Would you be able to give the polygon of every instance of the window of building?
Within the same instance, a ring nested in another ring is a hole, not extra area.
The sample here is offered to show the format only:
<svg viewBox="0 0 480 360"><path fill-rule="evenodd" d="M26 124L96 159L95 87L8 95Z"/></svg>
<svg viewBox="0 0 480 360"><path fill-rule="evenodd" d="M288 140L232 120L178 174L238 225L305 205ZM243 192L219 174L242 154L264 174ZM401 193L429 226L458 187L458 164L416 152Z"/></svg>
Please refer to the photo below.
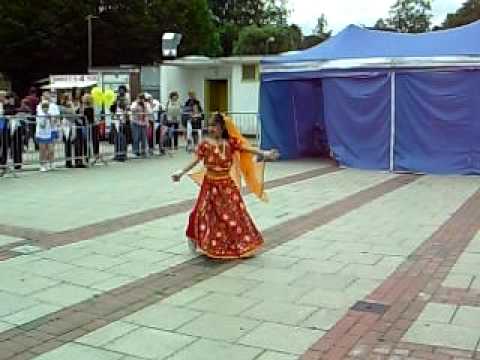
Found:
<svg viewBox="0 0 480 360"><path fill-rule="evenodd" d="M255 64L242 64L242 81L255 81L258 79L257 74L257 65Z"/></svg>

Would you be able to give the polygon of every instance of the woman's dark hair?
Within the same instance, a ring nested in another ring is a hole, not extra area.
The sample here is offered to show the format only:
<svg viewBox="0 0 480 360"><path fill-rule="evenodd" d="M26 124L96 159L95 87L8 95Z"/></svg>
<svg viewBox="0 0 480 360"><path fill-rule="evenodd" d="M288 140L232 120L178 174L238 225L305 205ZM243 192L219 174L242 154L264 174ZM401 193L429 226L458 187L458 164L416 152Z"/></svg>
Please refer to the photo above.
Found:
<svg viewBox="0 0 480 360"><path fill-rule="evenodd" d="M218 113L217 112L214 116L214 124L216 125L220 125L222 129L222 132L221 137L224 139L228 140L229 138L229 134L227 129L226 126L225 120L222 114Z"/></svg>

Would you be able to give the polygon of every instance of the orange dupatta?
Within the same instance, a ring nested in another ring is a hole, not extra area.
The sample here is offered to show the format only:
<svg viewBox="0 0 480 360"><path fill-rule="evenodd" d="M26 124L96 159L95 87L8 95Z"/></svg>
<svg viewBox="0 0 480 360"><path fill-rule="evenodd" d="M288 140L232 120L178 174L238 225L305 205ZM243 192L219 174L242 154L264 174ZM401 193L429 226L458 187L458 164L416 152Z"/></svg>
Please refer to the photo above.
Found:
<svg viewBox="0 0 480 360"><path fill-rule="evenodd" d="M233 164L230 171L230 175L238 187L241 188L243 180L247 186L247 188L261 200L266 202L268 199L267 195L264 190L264 173L265 163L263 162L257 163L254 158L254 155L245 151L241 151L234 154ZM250 145L247 139L243 137L231 118L224 116L225 123L229 136L238 140L242 147L249 147ZM199 185L201 185L206 172L205 167L201 170L189 175L192 180Z"/></svg>

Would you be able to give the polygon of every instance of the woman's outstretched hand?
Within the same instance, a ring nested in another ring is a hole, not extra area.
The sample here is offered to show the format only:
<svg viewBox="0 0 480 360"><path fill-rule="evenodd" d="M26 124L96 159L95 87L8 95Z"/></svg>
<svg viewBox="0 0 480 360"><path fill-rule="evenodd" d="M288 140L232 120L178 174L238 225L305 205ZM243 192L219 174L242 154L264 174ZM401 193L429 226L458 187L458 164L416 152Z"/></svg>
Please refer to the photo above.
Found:
<svg viewBox="0 0 480 360"><path fill-rule="evenodd" d="M270 150L265 152L264 159L267 161L274 161L279 159L280 155L280 154L277 149L272 149Z"/></svg>
<svg viewBox="0 0 480 360"><path fill-rule="evenodd" d="M176 172L178 173L174 173L171 177L173 182L179 182L181 180L182 174L181 172Z"/></svg>

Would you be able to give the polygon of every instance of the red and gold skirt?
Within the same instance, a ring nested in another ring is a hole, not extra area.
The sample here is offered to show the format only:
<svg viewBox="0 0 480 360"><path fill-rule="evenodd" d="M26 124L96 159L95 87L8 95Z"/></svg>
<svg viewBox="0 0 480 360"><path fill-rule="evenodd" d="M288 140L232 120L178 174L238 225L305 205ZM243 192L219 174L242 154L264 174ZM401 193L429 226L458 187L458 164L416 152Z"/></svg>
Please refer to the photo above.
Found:
<svg viewBox="0 0 480 360"><path fill-rule="evenodd" d="M263 243L263 239L247 211L239 190L230 176L213 177L206 175L203 180L199 196L195 206L190 215L186 235L194 242L197 249L208 257L220 259L234 259L252 256Z"/></svg>

